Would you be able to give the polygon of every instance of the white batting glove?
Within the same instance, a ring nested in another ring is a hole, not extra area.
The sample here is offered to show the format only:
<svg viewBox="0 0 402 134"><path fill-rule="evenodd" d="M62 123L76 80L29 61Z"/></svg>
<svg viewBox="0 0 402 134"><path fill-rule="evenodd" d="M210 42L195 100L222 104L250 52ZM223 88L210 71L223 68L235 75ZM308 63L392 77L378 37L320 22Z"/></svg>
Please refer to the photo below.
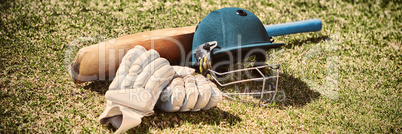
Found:
<svg viewBox="0 0 402 134"><path fill-rule="evenodd" d="M119 68L116 73L116 76L110 85L108 90L105 95L107 102L106 110L100 115L100 121L103 125L109 122L118 130L114 133L122 133L140 124L142 116L147 116L153 113L154 107L162 91L169 83L173 78L175 74L175 71L166 59L160 57L158 53L154 50L145 51L147 50L141 46L137 46L129 51L123 58Z"/></svg>
<svg viewBox="0 0 402 134"><path fill-rule="evenodd" d="M181 111L179 112L192 111L207 110L211 108L216 106L222 99L222 94L215 84L203 76L201 75L194 75L195 70L187 67L176 67L175 65L174 69L176 70L176 76L168 87L163 90L159 99L157 106L160 109L167 112L172 112Z"/></svg>

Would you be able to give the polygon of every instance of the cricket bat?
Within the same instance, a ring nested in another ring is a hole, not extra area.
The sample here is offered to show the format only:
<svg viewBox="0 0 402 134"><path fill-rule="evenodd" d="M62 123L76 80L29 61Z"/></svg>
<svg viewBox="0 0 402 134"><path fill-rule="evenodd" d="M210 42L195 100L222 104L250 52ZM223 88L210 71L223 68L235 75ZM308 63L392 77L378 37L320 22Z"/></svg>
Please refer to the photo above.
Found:
<svg viewBox="0 0 402 134"><path fill-rule="evenodd" d="M172 65L184 65L188 57L191 57L192 43L193 37L196 27L197 26L190 26L188 27L174 28L150 31L123 36L93 45L81 48L74 59L71 64L71 74L74 82L79 83L97 80L112 80L114 77L122 58L128 50L133 49L136 45L140 45L144 47L148 50L153 49L159 52L160 56L167 59ZM319 31L322 27L321 21L317 19L308 20L272 25L266 25L265 27L268 35L275 36L305 32ZM273 32L273 35L269 34Z"/></svg>

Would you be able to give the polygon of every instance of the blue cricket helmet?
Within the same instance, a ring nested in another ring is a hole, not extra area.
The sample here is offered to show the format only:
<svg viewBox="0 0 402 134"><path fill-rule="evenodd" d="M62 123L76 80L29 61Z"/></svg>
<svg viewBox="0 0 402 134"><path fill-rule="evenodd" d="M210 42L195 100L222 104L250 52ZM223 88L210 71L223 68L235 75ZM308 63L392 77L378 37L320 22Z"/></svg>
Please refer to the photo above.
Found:
<svg viewBox="0 0 402 134"><path fill-rule="evenodd" d="M257 48L260 49L278 48L284 45L283 43L272 43L271 39L265 29L261 21L251 12L247 10L233 7L216 10L208 14L198 25L195 32L193 40L192 49L193 54L192 57L192 62L193 66L198 66L197 63L201 62L207 55L213 58L215 56L230 53L234 51L245 51Z"/></svg>

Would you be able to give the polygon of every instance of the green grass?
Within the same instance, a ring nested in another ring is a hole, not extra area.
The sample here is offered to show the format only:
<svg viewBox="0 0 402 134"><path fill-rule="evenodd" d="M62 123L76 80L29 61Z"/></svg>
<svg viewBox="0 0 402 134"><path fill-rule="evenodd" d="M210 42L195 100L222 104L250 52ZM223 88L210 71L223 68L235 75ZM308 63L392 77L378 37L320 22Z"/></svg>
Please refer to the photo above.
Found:
<svg viewBox="0 0 402 134"><path fill-rule="evenodd" d="M103 40L145 31L160 29L195 25L211 11L230 6L248 9L258 16L264 24L282 23L319 17L323 23L323 28L320 32L289 35L276 38L278 43L283 41L286 45L276 53L276 61L282 65L279 89L286 95L286 99L266 107L255 107L225 99L215 108L207 111L187 113L166 113L157 111L155 115L143 118L142 124L129 132L170 133L174 132L263 133L312 133L316 132L333 133L402 133L402 126L402 96L402 70L401 1L363 1L357 0L347 1L284 0L250 1L233 2L196 1L186 2L155 2L133 1L129 2L85 1L69 2L57 1L52 2L30 1L1 2L0 41L1 52L0 67L0 132L18 132L45 133L49 132L86 133L109 133L115 130L109 126L103 126L98 122L98 118L105 108L104 94L110 82L95 82L78 85L73 83L65 67L64 61L70 42L83 37L89 37L94 39L80 42L78 47L94 44Z"/></svg>

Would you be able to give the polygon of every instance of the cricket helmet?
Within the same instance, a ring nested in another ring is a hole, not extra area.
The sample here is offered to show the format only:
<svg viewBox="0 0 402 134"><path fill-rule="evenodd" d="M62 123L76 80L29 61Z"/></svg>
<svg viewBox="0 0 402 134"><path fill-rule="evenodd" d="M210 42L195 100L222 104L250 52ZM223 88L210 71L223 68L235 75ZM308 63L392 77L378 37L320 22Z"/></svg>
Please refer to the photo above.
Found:
<svg viewBox="0 0 402 134"><path fill-rule="evenodd" d="M221 86L225 86L248 81L263 81L261 91L252 93L233 93L223 94L230 98L232 98L226 95L257 95L261 96L260 101L260 106L263 99L264 94L274 93L271 99L271 103L276 94L279 75L280 65L270 65L265 63L266 50L273 48L278 48L284 45L283 43L273 43L273 38L269 36L261 21L251 12L247 10L239 8L230 7L217 10L210 13L198 24L194 35L192 47L192 66L198 69L203 74L214 80ZM251 53L255 52L257 49L260 55L255 57L263 57L261 61L254 63L254 67L248 68L231 69L221 72L216 70L222 63L231 66L235 63L247 57ZM243 79L226 83L216 76L229 76L236 73L240 74L246 71L259 72L258 77L254 75L249 75L248 79ZM276 71L264 71L267 67ZM274 89L275 92L266 90L268 89Z"/></svg>
<svg viewBox="0 0 402 134"><path fill-rule="evenodd" d="M277 48L283 46L283 43L272 43L272 38L268 34L259 18L251 12L240 8L230 7L217 10L210 13L198 24L194 35L192 47L192 65L201 67L198 69L205 75L206 69L211 68L211 62L215 60L216 61L223 60L224 56L231 55L235 57L240 56L239 52L243 53L255 49L262 49Z"/></svg>

